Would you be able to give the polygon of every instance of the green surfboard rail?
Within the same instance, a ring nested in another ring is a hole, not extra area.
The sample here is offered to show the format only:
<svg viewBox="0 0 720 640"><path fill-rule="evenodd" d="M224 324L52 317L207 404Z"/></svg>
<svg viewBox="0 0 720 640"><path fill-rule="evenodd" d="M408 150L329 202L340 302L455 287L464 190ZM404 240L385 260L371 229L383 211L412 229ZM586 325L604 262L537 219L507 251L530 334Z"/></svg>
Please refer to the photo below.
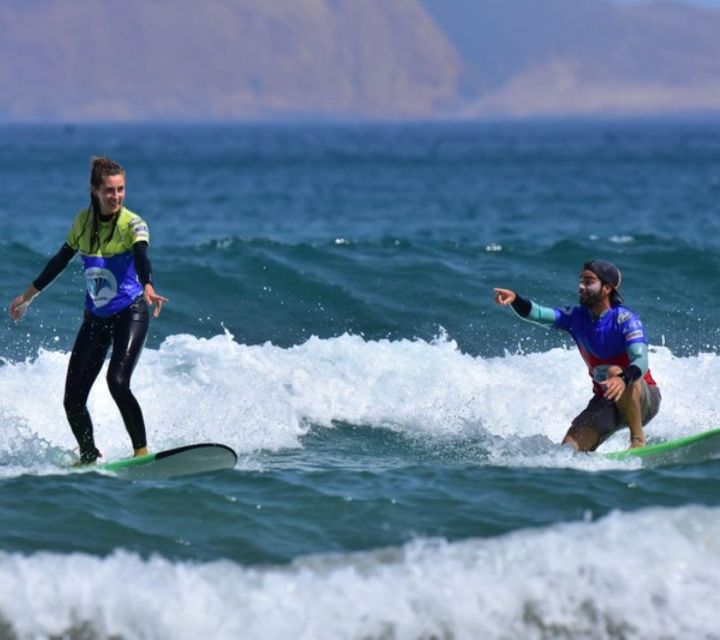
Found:
<svg viewBox="0 0 720 640"><path fill-rule="evenodd" d="M95 468L103 471L116 472L125 469L145 465L155 460L157 453L151 453L147 455L96 464Z"/></svg>
<svg viewBox="0 0 720 640"><path fill-rule="evenodd" d="M237 461L237 455L234 450L226 445L215 443L204 443L184 446L173 449L151 453L145 456L135 457L83 466L74 468L73 471L96 471L109 473L128 478L162 479L224 470L233 468Z"/></svg>
<svg viewBox="0 0 720 640"><path fill-rule="evenodd" d="M648 445L644 447L606 453L605 457L611 460L626 460L636 458L642 459L643 463L662 464L677 462L694 462L707 459L720 453L720 427L688 436Z"/></svg>

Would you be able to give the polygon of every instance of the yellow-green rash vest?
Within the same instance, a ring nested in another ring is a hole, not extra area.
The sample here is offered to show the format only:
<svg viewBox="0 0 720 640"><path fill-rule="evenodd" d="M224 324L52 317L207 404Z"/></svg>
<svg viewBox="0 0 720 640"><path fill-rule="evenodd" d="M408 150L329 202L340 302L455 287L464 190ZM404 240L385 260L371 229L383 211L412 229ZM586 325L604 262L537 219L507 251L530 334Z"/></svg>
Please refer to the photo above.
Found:
<svg viewBox="0 0 720 640"><path fill-rule="evenodd" d="M146 223L136 214L123 207L118 215L108 222L98 221L99 241L92 242L93 226L92 212L87 208L79 211L66 239L68 245L79 252L83 264L87 288L86 307L92 314L102 317L108 317L128 307L143 291L134 266L133 244L140 241L149 242L149 232Z"/></svg>

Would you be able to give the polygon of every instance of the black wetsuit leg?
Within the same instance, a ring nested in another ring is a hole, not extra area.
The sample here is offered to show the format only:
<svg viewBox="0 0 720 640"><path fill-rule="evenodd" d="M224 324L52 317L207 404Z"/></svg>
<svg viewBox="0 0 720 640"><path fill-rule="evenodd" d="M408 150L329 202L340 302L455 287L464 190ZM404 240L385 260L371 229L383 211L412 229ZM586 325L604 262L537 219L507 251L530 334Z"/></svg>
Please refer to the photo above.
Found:
<svg viewBox="0 0 720 640"><path fill-rule="evenodd" d="M95 446L92 421L86 405L90 391L102 367L111 343L113 347L108 369L107 380L110 391L118 407L135 449L146 447L145 425L141 409L130 389L130 381L132 373L141 353L149 328L149 311L146 303L141 296L129 307L109 318L100 318L86 312L71 355L66 381L64 404L67 417L80 448L81 462L92 462L100 455Z"/></svg>
<svg viewBox="0 0 720 640"><path fill-rule="evenodd" d="M94 443L92 421L86 405L91 388L99 373L112 340L111 326L108 322L94 316L86 311L70 357L66 379L64 405L68 421L79 445L81 462L93 462L99 455Z"/></svg>
<svg viewBox="0 0 720 640"><path fill-rule="evenodd" d="M142 351L149 328L150 317L148 307L143 297L139 297L133 304L113 317L112 335L113 347L107 375L107 380L110 392L120 411L126 428L132 441L133 448L138 449L146 446L146 433L142 411L130 388L131 376Z"/></svg>

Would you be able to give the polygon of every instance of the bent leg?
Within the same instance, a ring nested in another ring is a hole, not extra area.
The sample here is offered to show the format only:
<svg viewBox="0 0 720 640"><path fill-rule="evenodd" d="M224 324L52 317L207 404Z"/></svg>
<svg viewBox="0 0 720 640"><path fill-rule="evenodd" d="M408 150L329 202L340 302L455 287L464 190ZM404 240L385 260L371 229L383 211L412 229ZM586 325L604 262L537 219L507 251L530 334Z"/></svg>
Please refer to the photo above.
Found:
<svg viewBox="0 0 720 640"><path fill-rule="evenodd" d="M149 315L146 302L141 298L116 317L113 326L113 349L107 376L109 390L119 409L126 428L130 436L136 455L146 453L146 434L144 420L141 408L130 388L132 374L142 351L149 327Z"/></svg>
<svg viewBox="0 0 720 640"><path fill-rule="evenodd" d="M620 421L620 415L615 403L595 394L586 407L573 421L562 442L563 445L568 445L580 451L593 451L617 429Z"/></svg>
<svg viewBox="0 0 720 640"><path fill-rule="evenodd" d="M91 388L101 369L111 340L110 330L101 322L86 314L77 336L71 355L67 371L64 398L63 402L67 418L80 449L80 458L83 463L93 462L99 455L94 442L92 421L86 405Z"/></svg>
<svg viewBox="0 0 720 640"><path fill-rule="evenodd" d="M616 403L624 422L628 425L631 433L631 438L630 447L644 446L646 442L643 427L641 401L642 385L645 381L639 380L630 384Z"/></svg>
<svg viewBox="0 0 720 640"><path fill-rule="evenodd" d="M661 399L660 393L656 386L649 386L645 380L641 378L628 387L625 392L617 402L618 408L620 412L631 431L631 448L645 445L646 441L643 429L658 413Z"/></svg>
<svg viewBox="0 0 720 640"><path fill-rule="evenodd" d="M594 451L600 443L600 434L592 426L572 426L565 435L562 442L563 445L569 445L579 451Z"/></svg>

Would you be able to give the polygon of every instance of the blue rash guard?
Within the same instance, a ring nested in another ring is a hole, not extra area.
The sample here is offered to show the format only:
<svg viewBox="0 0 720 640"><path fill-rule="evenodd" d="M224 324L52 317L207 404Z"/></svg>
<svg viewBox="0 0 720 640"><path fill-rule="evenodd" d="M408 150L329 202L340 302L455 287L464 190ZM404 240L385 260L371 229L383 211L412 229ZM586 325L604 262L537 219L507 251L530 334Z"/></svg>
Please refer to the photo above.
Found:
<svg viewBox="0 0 720 640"><path fill-rule="evenodd" d="M572 336L587 366L594 383L593 388L595 394L603 396L604 390L600 384L606 377L607 366L616 365L625 370L630 364L638 366L647 385L655 386L656 384L647 365L647 341L642 323L634 312L623 306L617 306L610 308L597 319L586 306L547 308L528 301L531 306L527 315L519 314L523 319L567 332Z"/></svg>

